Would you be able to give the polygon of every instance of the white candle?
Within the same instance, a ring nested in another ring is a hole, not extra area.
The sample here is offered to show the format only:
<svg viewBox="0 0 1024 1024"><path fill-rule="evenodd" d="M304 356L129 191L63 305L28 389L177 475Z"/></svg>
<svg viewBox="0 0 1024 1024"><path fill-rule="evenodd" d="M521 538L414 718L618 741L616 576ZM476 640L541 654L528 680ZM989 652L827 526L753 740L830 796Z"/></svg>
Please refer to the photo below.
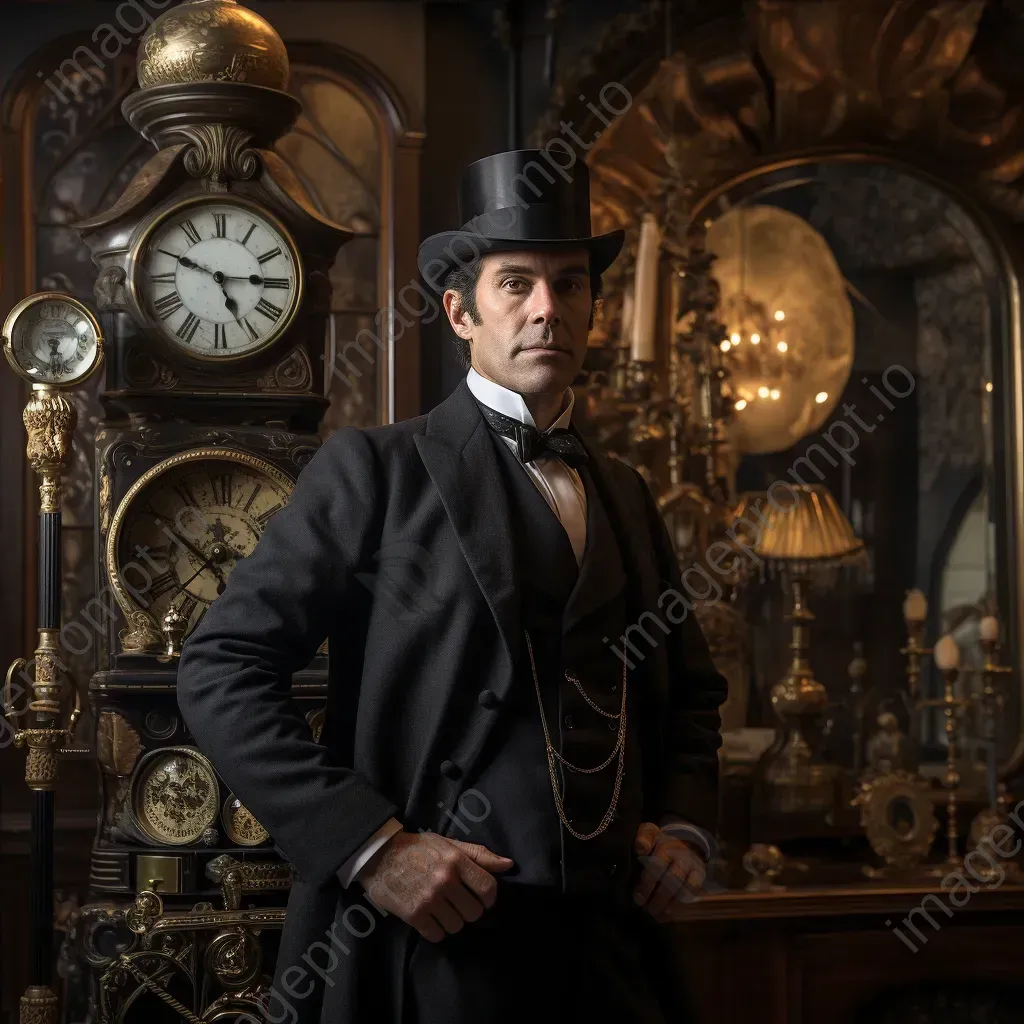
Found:
<svg viewBox="0 0 1024 1024"><path fill-rule="evenodd" d="M994 642L999 639L1000 629L998 619L993 616L985 616L980 623L980 637L983 641Z"/></svg>
<svg viewBox="0 0 1024 1024"><path fill-rule="evenodd" d="M632 359L651 363L655 357L655 328L658 298L658 285L660 254L660 230L656 217L651 213L645 213L642 219L635 272L632 324Z"/></svg>
<svg viewBox="0 0 1024 1024"><path fill-rule="evenodd" d="M937 641L933 650L933 659L936 666L940 671L950 671L959 667L960 661L960 653L959 648L952 636L948 634L942 637Z"/></svg>

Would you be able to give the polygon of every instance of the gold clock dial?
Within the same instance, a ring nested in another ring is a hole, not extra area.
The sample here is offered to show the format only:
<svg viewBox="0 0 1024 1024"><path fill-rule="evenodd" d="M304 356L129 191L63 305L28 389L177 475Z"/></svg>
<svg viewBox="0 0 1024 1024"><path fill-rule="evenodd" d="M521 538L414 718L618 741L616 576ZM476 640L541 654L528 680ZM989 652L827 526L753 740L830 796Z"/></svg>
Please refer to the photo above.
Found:
<svg viewBox="0 0 1024 1024"><path fill-rule="evenodd" d="M140 761L132 781L131 804L134 817L142 831L154 842L171 845L184 845L198 841L216 820L220 802L217 778L210 762L198 751L185 747L171 747L153 751Z"/></svg>
<svg viewBox="0 0 1024 1024"><path fill-rule="evenodd" d="M255 846L261 844L270 838L268 832L234 794L229 794L222 809L222 821L228 838L238 846Z"/></svg>
<svg viewBox="0 0 1024 1024"><path fill-rule="evenodd" d="M153 328L176 349L197 359L226 360L247 356L270 345L289 326L301 298L302 278L300 258L285 227L255 204L234 200L204 200L181 205L168 212L147 232L132 259L132 286L138 303Z"/></svg>
<svg viewBox="0 0 1024 1024"><path fill-rule="evenodd" d="M289 500L293 481L271 465L245 453L222 449L202 449L177 455L148 471L131 489L116 513L108 543L108 566L119 601L127 611L144 610L157 631L171 609L184 621L185 636L196 627L210 605L223 591L234 565L253 551L267 523ZM133 562L131 573L121 570Z"/></svg>
<svg viewBox="0 0 1024 1024"><path fill-rule="evenodd" d="M88 308L68 294L54 292L41 292L28 296L16 305L7 318L3 328L5 352L12 367L25 379L33 383L67 387L80 384L89 377L99 364L102 354L102 335L97 321Z"/></svg>

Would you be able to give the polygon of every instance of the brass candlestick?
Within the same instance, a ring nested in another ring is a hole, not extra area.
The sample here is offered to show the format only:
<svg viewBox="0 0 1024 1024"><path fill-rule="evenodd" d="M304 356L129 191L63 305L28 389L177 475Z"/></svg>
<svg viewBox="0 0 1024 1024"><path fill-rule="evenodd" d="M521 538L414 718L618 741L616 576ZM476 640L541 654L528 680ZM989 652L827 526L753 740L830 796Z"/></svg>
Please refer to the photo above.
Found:
<svg viewBox="0 0 1024 1024"><path fill-rule="evenodd" d="M1003 694L996 689L996 677L1005 678L1013 673L1013 668L998 663L1000 626L995 616L987 616L980 622L980 642L984 657L982 672L983 689L980 698L983 737L986 742L986 786L990 810L996 810L998 802L996 759L996 716L1003 706Z"/></svg>
<svg viewBox="0 0 1024 1024"><path fill-rule="evenodd" d="M925 622L927 617L928 605L924 593L917 588L908 592L902 608L907 629L907 645L899 651L906 657L906 669L908 693L912 701L917 699L921 672L921 657L932 654L932 649L922 647Z"/></svg>
<svg viewBox="0 0 1024 1024"><path fill-rule="evenodd" d="M970 704L970 700L955 697L954 688L960 673L960 654L958 646L952 636L946 635L937 642L933 651L933 657L937 668L942 672L944 681L944 693L941 699L920 701L918 707L943 707L944 725L947 742L946 771L944 781L947 793L946 814L947 857L942 871L947 871L963 863L956 849L959 836L956 817L958 802L958 794L961 778L956 766L959 738L958 715L961 708Z"/></svg>

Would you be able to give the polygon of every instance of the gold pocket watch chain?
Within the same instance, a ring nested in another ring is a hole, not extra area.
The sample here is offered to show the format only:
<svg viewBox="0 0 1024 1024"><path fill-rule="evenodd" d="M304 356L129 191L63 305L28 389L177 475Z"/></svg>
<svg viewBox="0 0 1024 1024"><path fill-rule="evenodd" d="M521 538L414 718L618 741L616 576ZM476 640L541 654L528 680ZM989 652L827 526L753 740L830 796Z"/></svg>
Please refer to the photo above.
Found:
<svg viewBox="0 0 1024 1024"><path fill-rule="evenodd" d="M551 741L536 668L532 643L528 631L524 630L545 741L549 774L556 807L560 820L568 832L576 838L582 840L592 839L604 832L613 819L620 794L624 767L627 715L627 672L625 659L623 661L620 712L614 713L604 711L584 692L578 678L570 673L565 673L566 679L574 684L587 703L602 716L619 721L616 743L609 757L600 765L590 768L582 768L571 763L556 750ZM617 753L618 757L614 786L611 801L596 829L588 834L579 833L571 825L565 814L562 796L559 791L556 762L560 762L572 771L585 774L596 773L608 767Z"/></svg>

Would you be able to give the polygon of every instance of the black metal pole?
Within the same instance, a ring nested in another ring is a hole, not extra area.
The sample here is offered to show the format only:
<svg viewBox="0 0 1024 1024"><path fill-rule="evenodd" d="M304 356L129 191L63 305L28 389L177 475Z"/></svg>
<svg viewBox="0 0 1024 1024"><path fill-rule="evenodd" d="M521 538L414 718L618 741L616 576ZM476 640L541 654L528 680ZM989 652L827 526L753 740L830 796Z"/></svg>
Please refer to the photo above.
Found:
<svg viewBox="0 0 1024 1024"><path fill-rule="evenodd" d="M54 802L52 789L34 789L32 809L32 840L30 874L30 985L51 987L53 967ZM39 517L39 556L38 625L40 632L59 633L61 621L61 577L62 573L61 514L59 508L55 511L41 511ZM36 711L35 727L40 728L56 728L60 714ZM36 670L38 680L42 655L37 653Z"/></svg>

